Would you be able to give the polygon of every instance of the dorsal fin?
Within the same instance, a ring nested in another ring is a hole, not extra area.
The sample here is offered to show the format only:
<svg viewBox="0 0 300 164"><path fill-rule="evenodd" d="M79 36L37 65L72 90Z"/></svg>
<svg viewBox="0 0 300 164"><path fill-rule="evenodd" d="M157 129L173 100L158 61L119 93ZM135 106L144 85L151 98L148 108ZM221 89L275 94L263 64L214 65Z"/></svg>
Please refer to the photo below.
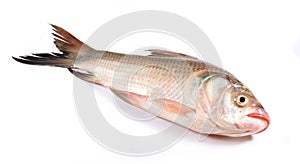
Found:
<svg viewBox="0 0 300 164"><path fill-rule="evenodd" d="M174 52L165 50L155 49L150 49L145 51L148 51L152 54L148 56L156 56L167 57L171 57L186 58L195 60L199 60L198 58L191 56L181 53Z"/></svg>

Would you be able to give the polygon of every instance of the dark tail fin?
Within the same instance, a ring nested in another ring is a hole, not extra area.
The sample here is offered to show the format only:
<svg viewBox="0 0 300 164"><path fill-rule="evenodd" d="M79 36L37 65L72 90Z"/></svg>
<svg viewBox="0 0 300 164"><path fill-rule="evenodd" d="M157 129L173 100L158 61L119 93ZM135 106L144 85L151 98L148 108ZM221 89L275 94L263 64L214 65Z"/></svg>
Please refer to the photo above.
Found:
<svg viewBox="0 0 300 164"><path fill-rule="evenodd" d="M54 25L50 25L52 26L55 33L51 33L54 35L54 43L61 53L38 53L27 56L13 57L12 58L19 62L27 64L36 65L44 65L62 67L68 68L72 67L73 63L77 56L80 49L83 45L84 43L79 40L76 38L71 34L62 28L58 26Z"/></svg>

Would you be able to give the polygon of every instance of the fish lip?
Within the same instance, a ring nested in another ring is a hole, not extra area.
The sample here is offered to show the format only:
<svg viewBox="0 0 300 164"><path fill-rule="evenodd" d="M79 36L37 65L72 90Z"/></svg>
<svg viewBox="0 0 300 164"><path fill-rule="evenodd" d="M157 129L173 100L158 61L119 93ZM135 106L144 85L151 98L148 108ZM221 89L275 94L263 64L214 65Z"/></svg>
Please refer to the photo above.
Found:
<svg viewBox="0 0 300 164"><path fill-rule="evenodd" d="M260 133L266 130L268 127L270 123L270 119L267 113L265 112L261 113L251 113L247 115L248 117L255 118L265 121L267 123L266 127L259 131L254 134L256 134Z"/></svg>

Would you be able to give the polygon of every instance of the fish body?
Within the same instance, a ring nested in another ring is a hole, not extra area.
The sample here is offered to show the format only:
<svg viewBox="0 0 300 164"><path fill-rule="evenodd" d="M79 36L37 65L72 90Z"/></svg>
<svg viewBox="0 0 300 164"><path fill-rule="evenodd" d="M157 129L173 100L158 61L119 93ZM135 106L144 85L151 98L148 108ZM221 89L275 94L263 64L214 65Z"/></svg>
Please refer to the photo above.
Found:
<svg viewBox="0 0 300 164"><path fill-rule="evenodd" d="M248 88L230 73L220 68L190 56L184 54L162 50L148 50L151 55L147 56L117 53L108 51L96 50L83 43L65 30L58 26L52 25L56 33L52 34L55 36L54 43L61 53L47 53L33 54L29 56L13 57L17 61L27 64L55 66L69 69L75 76L86 81L101 85L108 88L117 96L126 102L145 110L157 116L185 127L199 133L221 135L235 137L245 136L255 134L264 131L268 126L270 121L269 116Z"/></svg>

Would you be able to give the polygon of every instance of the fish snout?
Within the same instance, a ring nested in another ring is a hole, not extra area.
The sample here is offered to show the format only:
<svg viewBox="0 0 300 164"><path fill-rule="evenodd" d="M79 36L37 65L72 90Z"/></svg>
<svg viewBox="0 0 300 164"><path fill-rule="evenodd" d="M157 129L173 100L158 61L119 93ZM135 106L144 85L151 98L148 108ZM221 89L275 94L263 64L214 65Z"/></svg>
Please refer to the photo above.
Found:
<svg viewBox="0 0 300 164"><path fill-rule="evenodd" d="M267 112L262 108L260 108L256 109L253 113L248 114L247 117L251 118L253 120L252 123L255 128L253 129L255 132L255 134L262 132L267 129L270 123L270 118ZM254 121L255 120L257 121Z"/></svg>

